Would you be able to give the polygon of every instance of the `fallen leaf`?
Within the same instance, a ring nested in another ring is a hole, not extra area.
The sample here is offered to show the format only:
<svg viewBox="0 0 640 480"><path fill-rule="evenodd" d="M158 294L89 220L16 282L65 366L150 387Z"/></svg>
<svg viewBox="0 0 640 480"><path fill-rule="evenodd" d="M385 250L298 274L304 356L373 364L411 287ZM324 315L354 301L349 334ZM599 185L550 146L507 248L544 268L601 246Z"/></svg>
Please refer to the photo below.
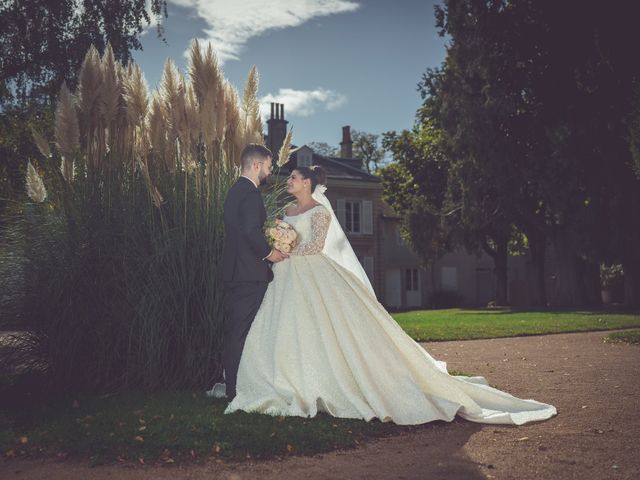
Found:
<svg viewBox="0 0 640 480"><path fill-rule="evenodd" d="M26 436L21 436L19 440L21 444L27 444L28 442L28 437Z"/></svg>
<svg viewBox="0 0 640 480"><path fill-rule="evenodd" d="M144 438L141 436L136 436L135 435L134 440L140 442L144 442Z"/></svg>
<svg viewBox="0 0 640 480"><path fill-rule="evenodd" d="M143 425L144 426L141 426L138 430L138 431L142 431L146 430L147 427Z"/></svg>
<svg viewBox="0 0 640 480"><path fill-rule="evenodd" d="M215 453L219 453L221 450L221 449L220 445L216 444L214 446L214 451Z"/></svg>
<svg viewBox="0 0 640 480"><path fill-rule="evenodd" d="M145 458L141 457L139 458L138 459L139 463L144 465L145 463L144 459Z"/></svg>
<svg viewBox="0 0 640 480"><path fill-rule="evenodd" d="M530 438L526 436L524 437L518 438L517 441L525 441L529 439Z"/></svg>
<svg viewBox="0 0 640 480"><path fill-rule="evenodd" d="M5 454L6 457L11 458L15 457L15 451L12 449L9 450L5 452Z"/></svg>
<svg viewBox="0 0 640 480"><path fill-rule="evenodd" d="M288 452L292 452L294 448L292 445L288 444L287 444L286 448Z"/></svg>

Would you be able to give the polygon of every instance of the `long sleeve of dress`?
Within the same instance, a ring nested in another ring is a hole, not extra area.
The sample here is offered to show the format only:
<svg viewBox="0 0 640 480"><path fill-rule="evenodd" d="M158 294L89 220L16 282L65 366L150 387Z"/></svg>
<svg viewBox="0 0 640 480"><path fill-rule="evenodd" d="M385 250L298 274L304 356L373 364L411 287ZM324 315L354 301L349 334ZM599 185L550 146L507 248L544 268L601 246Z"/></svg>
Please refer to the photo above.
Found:
<svg viewBox="0 0 640 480"><path fill-rule="evenodd" d="M331 219L331 215L327 212L325 208L321 208L312 213L311 224L311 237L297 246L291 251L291 255L309 255L318 254L322 252L329 227Z"/></svg>

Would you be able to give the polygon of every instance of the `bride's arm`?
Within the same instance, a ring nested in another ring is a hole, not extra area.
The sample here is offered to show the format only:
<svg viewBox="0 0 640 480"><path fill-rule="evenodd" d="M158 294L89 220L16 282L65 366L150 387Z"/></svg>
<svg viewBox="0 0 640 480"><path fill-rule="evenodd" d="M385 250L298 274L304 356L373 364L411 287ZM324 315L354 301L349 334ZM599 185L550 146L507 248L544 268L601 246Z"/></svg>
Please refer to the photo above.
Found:
<svg viewBox="0 0 640 480"><path fill-rule="evenodd" d="M290 255L311 255L321 253L323 249L329 226L331 219L331 215L327 212L325 208L321 208L314 212L313 212L311 220L311 238L298 246L291 251Z"/></svg>

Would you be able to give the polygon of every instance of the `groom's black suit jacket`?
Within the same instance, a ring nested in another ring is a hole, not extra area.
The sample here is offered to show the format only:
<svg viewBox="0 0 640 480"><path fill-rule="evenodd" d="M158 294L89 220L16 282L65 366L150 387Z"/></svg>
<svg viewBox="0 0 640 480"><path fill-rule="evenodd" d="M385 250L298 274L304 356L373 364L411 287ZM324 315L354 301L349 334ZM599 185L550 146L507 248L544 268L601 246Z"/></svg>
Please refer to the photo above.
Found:
<svg viewBox="0 0 640 480"><path fill-rule="evenodd" d="M264 235L263 228L266 217L266 213L260 192L249 178L241 177L229 190L224 205L224 215L225 237L222 265L224 282L248 282L255 281L270 282L273 277L270 262L262 259L270 254L271 248Z"/></svg>

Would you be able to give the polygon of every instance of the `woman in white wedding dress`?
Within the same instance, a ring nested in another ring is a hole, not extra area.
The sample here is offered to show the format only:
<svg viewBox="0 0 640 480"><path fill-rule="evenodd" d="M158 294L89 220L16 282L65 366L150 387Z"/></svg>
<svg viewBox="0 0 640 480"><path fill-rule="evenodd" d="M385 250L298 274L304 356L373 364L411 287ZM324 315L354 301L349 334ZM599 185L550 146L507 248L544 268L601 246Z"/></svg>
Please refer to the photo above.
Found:
<svg viewBox="0 0 640 480"><path fill-rule="evenodd" d="M283 219L297 230L299 244L291 251L289 259L273 265L274 276L246 339L237 377L237 395L228 406L225 413L239 410L277 415L312 417L319 411L343 418L377 419L408 425L420 424L436 420L450 421L457 415L474 422L517 425L547 419L557 413L553 406L531 400L523 400L488 386L483 377L450 376L445 364L435 360L403 331L377 300L367 277L354 254L324 194L324 173L317 167L299 167L288 178L288 192L296 197L297 203L288 209Z"/></svg>

